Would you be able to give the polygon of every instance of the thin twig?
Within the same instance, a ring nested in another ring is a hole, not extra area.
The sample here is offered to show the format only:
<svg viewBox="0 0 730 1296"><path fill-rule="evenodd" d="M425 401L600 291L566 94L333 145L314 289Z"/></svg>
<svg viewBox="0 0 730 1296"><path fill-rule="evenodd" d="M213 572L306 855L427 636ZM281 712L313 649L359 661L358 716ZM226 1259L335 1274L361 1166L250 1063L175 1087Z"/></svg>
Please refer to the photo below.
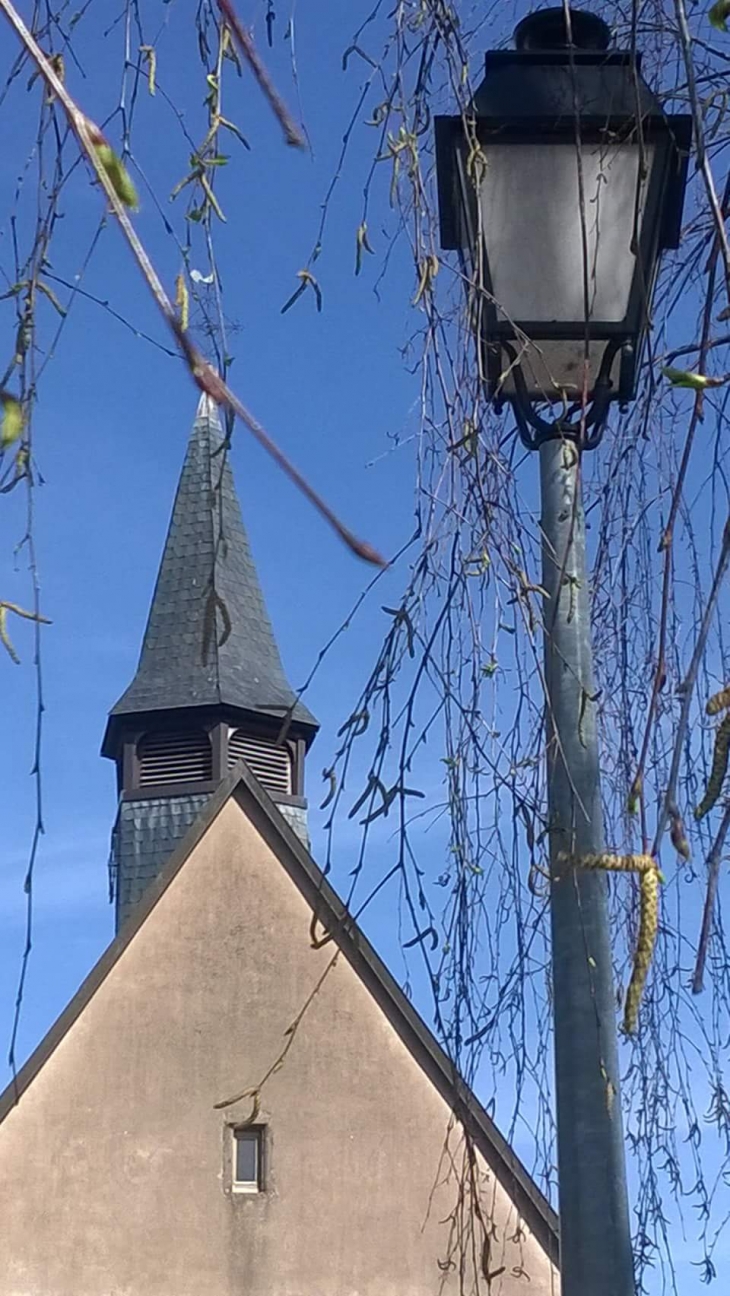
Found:
<svg viewBox="0 0 730 1296"><path fill-rule="evenodd" d="M720 825L707 860L707 886L700 937L692 983L692 994L700 994L704 987L704 972L709 943L723 848L730 828L730 803L726 808Z"/></svg>
<svg viewBox="0 0 730 1296"><path fill-rule="evenodd" d="M675 736L671 767L663 803L657 824L654 842L650 853L657 859L666 826L670 807L675 800L676 785L696 679L702 659L723 580L730 562L730 516L724 527L722 544L709 597L705 609L690 665L682 683L682 706Z"/></svg>
<svg viewBox="0 0 730 1296"><path fill-rule="evenodd" d="M693 119L698 166L702 174L709 204L712 213L716 235L724 263L726 291L730 303L730 250L723 212L715 187L714 180L706 148L704 126L696 82L692 52L692 38L689 27L684 0L675 0L675 6L689 91Z"/></svg>
<svg viewBox="0 0 730 1296"><path fill-rule="evenodd" d="M273 84L266 69L257 52L250 35L242 24L229 0L217 0L219 8L254 76L261 90L268 101L283 130L287 144L302 149L306 148L306 141L301 131L295 123Z"/></svg>
<svg viewBox="0 0 730 1296"><path fill-rule="evenodd" d="M357 538L341 521L265 431L261 425L200 353L182 328L163 286L98 156L93 143L88 120L72 98L50 62L35 40L10 0L0 0L0 7L41 73L44 79L63 107L72 128L107 197L113 212L161 313L176 340L180 351L197 386L219 404L233 411L281 469L332 527L350 550L365 561L381 567L387 563L372 545Z"/></svg>
<svg viewBox="0 0 730 1296"><path fill-rule="evenodd" d="M659 639L652 689L640 755L633 786L642 790L651 733L662 687L666 677L666 646L672 571L674 532L697 430L703 417L704 403L704 391L698 390L695 395L689 426L686 435L678 473L674 484L668 517L658 549L663 553L663 573ZM716 232L707 266L708 282L703 309L698 361L698 373L705 374L708 347L710 336L717 264L720 251L720 239ZM662 838L670 807L675 798L675 788L679 765L679 748L683 739L689 712L689 701L686 713L683 707L679 731L678 746L675 750L676 768L671 776L662 814L657 826L653 854L657 850ZM704 645L703 640L700 652L693 660L694 672L689 690L690 698ZM727 178L723 198L723 207L730 197L730 177ZM716 598L719 593L719 584L712 588ZM645 849L647 844L644 824L643 835ZM691 680L688 673L684 686ZM705 639L710 630L708 621ZM644 804L642 799L642 817L644 813Z"/></svg>

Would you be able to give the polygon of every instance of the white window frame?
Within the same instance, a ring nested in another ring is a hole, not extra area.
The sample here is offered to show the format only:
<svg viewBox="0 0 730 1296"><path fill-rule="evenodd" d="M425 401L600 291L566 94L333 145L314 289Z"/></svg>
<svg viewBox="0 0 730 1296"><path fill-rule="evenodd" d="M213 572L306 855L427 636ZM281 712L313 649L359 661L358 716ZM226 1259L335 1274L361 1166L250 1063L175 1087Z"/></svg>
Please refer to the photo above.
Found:
<svg viewBox="0 0 730 1296"><path fill-rule="evenodd" d="M247 1125L232 1125L230 1129L231 1139L231 1187L232 1193L254 1195L264 1192L264 1175L265 1163L264 1159L265 1137L264 1127ZM255 1144L256 1150L256 1168L257 1176L255 1180L238 1180L236 1176L237 1170L237 1156L238 1140L249 1137Z"/></svg>

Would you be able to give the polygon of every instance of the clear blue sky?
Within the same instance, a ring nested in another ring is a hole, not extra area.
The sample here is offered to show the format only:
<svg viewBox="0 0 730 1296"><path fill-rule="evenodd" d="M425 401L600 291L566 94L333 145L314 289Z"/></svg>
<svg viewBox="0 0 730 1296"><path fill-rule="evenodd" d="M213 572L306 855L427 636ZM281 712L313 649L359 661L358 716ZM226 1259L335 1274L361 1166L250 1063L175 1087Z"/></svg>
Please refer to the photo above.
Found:
<svg viewBox="0 0 730 1296"><path fill-rule="evenodd" d="M37 463L45 484L37 491L37 539L44 611L53 621L42 639L45 696L43 779L46 835L38 858L33 953L23 1015L21 1055L27 1052L54 1018L108 940L112 922L105 879L109 832L115 815L114 769L98 755L106 715L134 671L173 497L198 395L179 363L135 336L91 302L78 300L41 386L35 431ZM354 277L355 233L361 218L359 188L343 182L317 267L325 301L320 315L310 294L283 317L280 312L313 245L322 197L330 180L360 78L341 74L341 56L351 36L349 21L323 4L296 28L302 100L314 156L288 149L254 85L232 79L226 110L251 141L250 154L231 141L237 166L221 177L219 192L229 222L217 231L227 316L241 328L232 336L232 381L246 403L354 530L391 555L412 531L413 446L391 454L392 438L414 432L417 380L406 372L398 351L406 336L412 269L396 260L378 301L372 286L382 262L367 257L360 278ZM266 597L291 682L299 686L373 572L352 557L243 431L236 432L232 458L239 494ZM5 809L0 878L0 1040L7 1037L24 922L23 878L34 820L32 762L35 703L31 632L16 622L10 627L23 663L18 668L2 655L5 742L0 745L0 781ZM370 665L387 618L380 610L384 591L343 638L307 696L323 727L310 759L310 797L316 805L334 738ZM169 344L116 228L105 230L82 286L152 337ZM188 169L188 151L160 91L154 100L142 96L134 132L136 153L162 201ZM202 72L195 80L188 11L169 6L169 30L159 44L157 82L185 113L192 136L204 135ZM92 116L103 121L117 105L122 28L102 41L102 14L78 29L85 79L69 70L69 83ZM79 270L103 207L85 174L71 188L52 269L70 282ZM25 497L17 490L0 510L0 576L3 597L28 606L30 595L24 554L12 555L25 530ZM25 159L13 125L30 102L24 74L0 119L0 145L5 160L0 211L7 211ZM141 181L142 206L136 225L170 286L181 262ZM269 62L296 105L288 72L289 48L280 33ZM0 304L4 356L14 343L11 303ZM13 282L8 225L0 229L0 270ZM181 200L164 212L183 229ZM365 155L360 147L349 166L358 180ZM375 225L371 241L381 251L385 240Z"/></svg>
<svg viewBox="0 0 730 1296"><path fill-rule="evenodd" d="M112 935L106 865L116 805L114 769L98 755L107 712L133 675L197 394L178 361L139 338L95 304L78 299L41 386L35 426L36 463L44 483L36 493L36 531L44 613L54 622L43 634L44 720L42 771L45 829L35 876L34 943L21 1022L19 1057L25 1057L67 1002ZM230 142L236 165L220 176L219 196L229 221L216 232L228 319L236 322L232 384L281 445L356 532L391 556L413 529L414 446L420 387L400 354L414 325L412 265L404 243L395 249L386 278L374 289L397 218L387 209L387 178L368 222L375 252L355 278L355 233L361 219L362 186L375 141L365 130L355 134L315 269L324 294L321 315L309 293L285 316L280 313L314 242L322 199L330 182L364 73L356 58L343 75L342 54L352 39L351 5L313 0L296 8L296 54L302 109L314 153L302 155L283 146L278 128L250 80L229 78L225 109L251 142L250 154ZM289 678L299 686L371 577L239 428L235 435L232 460L246 525ZM23 883L34 822L33 760L35 695L31 630L14 622L9 626L23 662L18 668L0 653L2 834L0 853L0 1049L9 1038L25 925ZM173 3L160 7L165 30L158 44L158 96L140 95L134 129L134 150L168 218L183 230L183 208L165 197L188 170L188 151L162 92L170 94L195 139L204 135L203 91L190 30L190 7ZM402 568L388 574L329 656L306 698L323 726L309 760L309 799L316 808L337 733L370 669L388 620L380 605L394 603L404 581ZM106 35L101 5L79 25L77 49L84 74L68 62L68 84L91 116L102 122L117 108L123 39L121 24ZM105 229L82 284L140 330L169 345L142 282L115 228ZM29 220L34 208L26 115L38 108L22 74L0 112L0 219L12 208L18 177L25 175L18 217ZM71 282L80 270L102 211L100 196L81 172L69 185L53 255L53 273ZM0 501L0 598L30 604L25 552L13 553L25 530L25 495L20 490ZM141 177L137 176L143 202L136 226L171 288L181 260ZM370 918L370 930L400 976L394 898L385 893ZM296 112L288 43L282 40L285 4L273 52L265 51L272 70ZM13 281L10 225L0 224L0 293ZM15 327L12 306L0 302L0 365L12 351ZM340 836L334 878L344 889L357 839ZM239 5L263 44L263 3ZM677 1254L686 1296L699 1289L697 1272ZM5 28L0 43L0 76L13 55ZM314 809L311 822L316 855L323 817ZM436 860L443 839L435 829L429 847ZM442 775L436 768L430 793L438 797ZM526 496L535 466L526 464ZM44 337L52 335L49 306Z"/></svg>

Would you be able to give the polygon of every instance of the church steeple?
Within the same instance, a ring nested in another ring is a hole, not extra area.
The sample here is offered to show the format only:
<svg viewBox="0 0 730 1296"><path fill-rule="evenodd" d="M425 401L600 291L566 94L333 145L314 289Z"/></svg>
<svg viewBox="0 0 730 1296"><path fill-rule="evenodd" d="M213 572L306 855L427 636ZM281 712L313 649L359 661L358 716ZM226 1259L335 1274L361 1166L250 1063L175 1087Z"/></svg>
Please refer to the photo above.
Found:
<svg viewBox="0 0 730 1296"><path fill-rule="evenodd" d="M110 714L101 753L116 761L121 802L113 846L118 926L197 815L209 794L236 761L243 758L301 835L306 836L303 767L304 755L317 730L317 722L287 682L244 529L217 408L207 396L201 397L177 491L136 675Z"/></svg>

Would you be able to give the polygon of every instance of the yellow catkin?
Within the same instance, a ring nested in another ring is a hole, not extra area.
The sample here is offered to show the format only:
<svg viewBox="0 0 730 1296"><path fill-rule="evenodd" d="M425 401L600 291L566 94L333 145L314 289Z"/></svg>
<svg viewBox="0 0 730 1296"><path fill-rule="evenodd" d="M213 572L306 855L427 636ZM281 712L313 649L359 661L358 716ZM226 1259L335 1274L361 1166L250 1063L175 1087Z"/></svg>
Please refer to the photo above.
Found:
<svg viewBox="0 0 730 1296"><path fill-rule="evenodd" d="M656 863L653 857L649 855L633 854L623 855L608 853L601 853L578 855L571 855L562 851L558 857L559 862L575 867L591 870L601 870L621 872L632 872L643 873L656 869Z"/></svg>
<svg viewBox="0 0 730 1296"><path fill-rule="evenodd" d="M726 716L717 729L711 771L706 791L702 800L695 810L695 818L700 821L713 807L719 798L727 771L730 742L730 716Z"/></svg>
<svg viewBox="0 0 730 1296"><path fill-rule="evenodd" d="M640 911L638 936L631 978L626 997L623 1026L626 1033L631 1034L636 1030L639 1008L646 979L651 963L658 927L659 871L655 867L640 874Z"/></svg>
<svg viewBox="0 0 730 1296"><path fill-rule="evenodd" d="M714 715L730 707L730 686L727 686L710 697L706 705L706 715Z"/></svg>
<svg viewBox="0 0 730 1296"><path fill-rule="evenodd" d="M19 401L8 392L0 390L0 453L18 440L24 428L25 420L22 407Z"/></svg>
<svg viewBox="0 0 730 1296"><path fill-rule="evenodd" d="M176 279L176 292L175 303L179 310L180 314L180 321L183 331L187 331L189 324L189 295L184 275L181 272Z"/></svg>
<svg viewBox="0 0 730 1296"><path fill-rule="evenodd" d="M623 872L637 872L640 876L640 903L639 930L631 978L626 998L623 1027L626 1033L631 1034L636 1028L641 997L651 963L658 927L658 899L659 885L663 878L653 856L641 854L618 855L606 852L574 856L562 851L558 857L558 861L577 868ZM676 812L680 827L681 820Z"/></svg>

